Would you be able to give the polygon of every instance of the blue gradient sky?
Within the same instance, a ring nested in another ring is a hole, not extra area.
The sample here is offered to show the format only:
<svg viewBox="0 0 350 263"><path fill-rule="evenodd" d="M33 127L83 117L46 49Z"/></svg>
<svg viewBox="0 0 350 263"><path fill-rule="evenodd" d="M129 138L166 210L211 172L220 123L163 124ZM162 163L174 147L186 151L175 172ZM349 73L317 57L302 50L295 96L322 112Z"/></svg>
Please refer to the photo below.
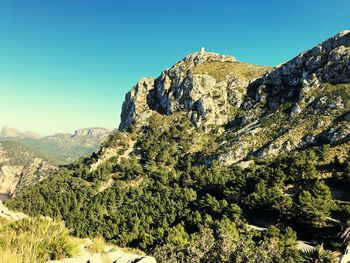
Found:
<svg viewBox="0 0 350 263"><path fill-rule="evenodd" d="M350 0L324 0L266 1L257 0L227 1L215 1L179 0L175 1L145 0L124 1L54 0L0 0L0 126L6 125L23 130L31 130L44 134L72 131L76 128L98 126L114 128L119 124L119 115L124 95L142 76L158 76L162 69L170 66L187 54L198 50L201 46L205 46L207 50L236 56L241 61L267 65L275 65L283 62L338 32L349 28L350 16Z"/></svg>

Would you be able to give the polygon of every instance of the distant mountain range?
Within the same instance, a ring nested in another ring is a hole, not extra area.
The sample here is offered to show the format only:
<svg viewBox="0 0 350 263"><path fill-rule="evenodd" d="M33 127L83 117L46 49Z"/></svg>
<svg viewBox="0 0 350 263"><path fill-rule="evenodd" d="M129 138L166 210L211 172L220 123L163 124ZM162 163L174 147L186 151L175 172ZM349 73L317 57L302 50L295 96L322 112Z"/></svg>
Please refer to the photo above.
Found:
<svg viewBox="0 0 350 263"><path fill-rule="evenodd" d="M33 132L27 131L23 132L9 127L4 127L0 133L0 200L13 196L21 189L44 178L47 174L56 170L59 165L67 164L84 156L88 156L99 149L101 142L107 139L110 131L103 128L85 128L76 130L73 134L65 133L59 133L49 136L41 136Z"/></svg>
<svg viewBox="0 0 350 263"><path fill-rule="evenodd" d="M108 129L95 127L91 128L84 128L76 130L73 134L65 133L58 133L48 136L40 136L40 135L30 131L19 131L13 128L7 127L3 127L0 133L0 141L12 141L28 147L35 151L43 154L55 164L67 164L83 156L87 156L93 152L98 150L101 143L106 140L110 132Z"/></svg>
<svg viewBox="0 0 350 263"><path fill-rule="evenodd" d="M26 138L37 139L41 137L43 137L38 134L30 131L19 131L13 128L9 127L3 127L0 133L0 137L10 138L14 137L19 138Z"/></svg>

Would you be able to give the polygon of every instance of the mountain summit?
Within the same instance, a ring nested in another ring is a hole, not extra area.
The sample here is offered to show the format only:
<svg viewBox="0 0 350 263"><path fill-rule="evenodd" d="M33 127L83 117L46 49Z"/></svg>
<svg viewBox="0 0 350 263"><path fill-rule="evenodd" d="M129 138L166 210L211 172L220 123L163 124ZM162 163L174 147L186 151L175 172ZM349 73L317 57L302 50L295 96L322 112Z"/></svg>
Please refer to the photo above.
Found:
<svg viewBox="0 0 350 263"><path fill-rule="evenodd" d="M201 51L188 55L169 69L163 71L161 75L157 78L145 78L139 81L133 89L127 94L122 108L120 130L127 130L131 125L141 126L154 111L164 115L169 115L176 112L184 112L196 126L202 126L207 129L210 125L222 125L226 123L234 111L239 108L248 85L249 81L260 76L270 68L239 62L232 56L227 56L209 52Z"/></svg>

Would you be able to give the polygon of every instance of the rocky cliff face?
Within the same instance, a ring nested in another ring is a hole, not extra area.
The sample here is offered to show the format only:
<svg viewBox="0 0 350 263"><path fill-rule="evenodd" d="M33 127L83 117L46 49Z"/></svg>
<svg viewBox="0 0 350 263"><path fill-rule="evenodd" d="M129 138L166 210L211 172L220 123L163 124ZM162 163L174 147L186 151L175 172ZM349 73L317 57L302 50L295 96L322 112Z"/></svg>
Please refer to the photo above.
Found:
<svg viewBox="0 0 350 263"><path fill-rule="evenodd" d="M240 107L246 88L250 80L262 74L268 68L237 62L234 57L221 55L216 53L204 52L199 52L188 55L169 69L163 71L161 75L156 79L152 78L145 78L139 81L136 85L126 96L122 109L120 129L125 130L134 124L138 126L144 124L149 116L156 112L164 115L168 115L178 112L185 112L196 126L201 126L207 129L211 125L222 125L227 123L233 112Z"/></svg>
<svg viewBox="0 0 350 263"><path fill-rule="evenodd" d="M43 142L53 142L53 141L61 144L72 145L78 145L88 147L95 146L93 147L97 146L106 139L107 139L110 132L109 130L104 128L95 127L93 128L84 128L76 130L73 134L65 133L59 133L41 138L40 141Z"/></svg>
<svg viewBox="0 0 350 263"><path fill-rule="evenodd" d="M139 127L147 123L147 119L154 114L171 115L175 113L183 113L198 127L202 127L209 133L218 132L222 135L216 139L217 148L213 148L210 159L214 158L227 165L244 162L251 157L263 158L281 153L316 145L329 144L345 152L348 147L348 140L350 136L349 116L350 104L350 31L344 31L277 67L262 67L236 61L234 57L224 56L214 53L199 52L189 55L169 69L162 72L161 77L142 79L126 96L122 109L120 130L126 130L132 126Z"/></svg>

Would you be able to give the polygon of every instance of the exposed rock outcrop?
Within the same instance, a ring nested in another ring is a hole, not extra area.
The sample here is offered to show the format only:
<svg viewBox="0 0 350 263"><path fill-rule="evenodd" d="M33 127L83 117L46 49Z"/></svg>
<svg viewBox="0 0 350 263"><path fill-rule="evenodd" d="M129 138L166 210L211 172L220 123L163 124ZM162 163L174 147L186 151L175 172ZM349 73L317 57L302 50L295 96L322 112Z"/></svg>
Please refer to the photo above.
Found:
<svg viewBox="0 0 350 263"><path fill-rule="evenodd" d="M107 139L110 132L108 129L95 127L96 128L84 128L76 130L73 134L65 133L59 133L41 138L40 141L42 143L47 143L54 142L63 145L72 145L86 147L92 147L99 146L100 143Z"/></svg>
<svg viewBox="0 0 350 263"><path fill-rule="evenodd" d="M108 136L110 132L109 130L104 128L95 127L93 128L84 128L76 130L72 136L71 136L72 138L83 137L93 138L97 140L104 141Z"/></svg>
<svg viewBox="0 0 350 263"><path fill-rule="evenodd" d="M346 123L346 118L341 118L345 122L339 123L338 119L349 111L350 55L350 31L344 31L327 40L308 51L302 53L291 60L279 66L264 76L248 84L247 92L239 113L233 122L233 128L237 130L235 139L222 144L217 158L223 163L228 165L239 162L250 156L261 158L275 156L281 153L316 145L327 144L335 145L349 141L350 131ZM247 129L253 124L253 128Z"/></svg>
<svg viewBox="0 0 350 263"><path fill-rule="evenodd" d="M124 252L122 249L116 249L111 247L107 247L103 253L92 253L88 251L85 247L80 248L80 255L72 258L68 258L60 260L52 260L47 263L88 263L86 262L93 263L102 263L106 262L121 263L136 263L134 262L143 263L156 263L156 259L150 256L145 256L134 254Z"/></svg>

